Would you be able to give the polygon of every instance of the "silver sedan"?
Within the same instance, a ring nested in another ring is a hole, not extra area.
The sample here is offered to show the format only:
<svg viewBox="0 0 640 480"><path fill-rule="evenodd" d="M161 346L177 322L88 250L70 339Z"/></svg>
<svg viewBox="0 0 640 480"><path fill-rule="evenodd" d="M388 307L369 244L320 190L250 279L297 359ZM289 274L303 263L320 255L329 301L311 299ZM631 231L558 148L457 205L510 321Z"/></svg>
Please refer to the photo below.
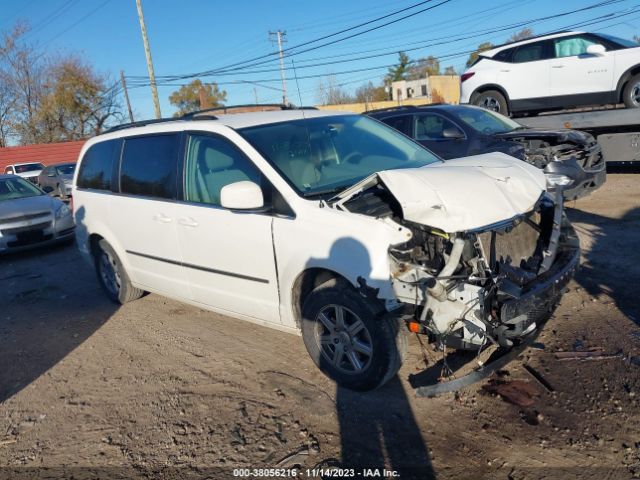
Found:
<svg viewBox="0 0 640 480"><path fill-rule="evenodd" d="M17 176L11 175L0 175L0 253L11 251L15 251L71 240L74 236L74 223L70 208L58 199L48 196L40 189L31 183Z"/></svg>

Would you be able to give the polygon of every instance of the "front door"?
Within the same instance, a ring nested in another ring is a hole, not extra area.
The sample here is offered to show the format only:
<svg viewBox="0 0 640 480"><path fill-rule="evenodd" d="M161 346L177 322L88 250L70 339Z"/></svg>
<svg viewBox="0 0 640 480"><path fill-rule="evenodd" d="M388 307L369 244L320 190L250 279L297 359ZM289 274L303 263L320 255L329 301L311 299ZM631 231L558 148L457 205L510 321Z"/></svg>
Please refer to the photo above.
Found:
<svg viewBox="0 0 640 480"><path fill-rule="evenodd" d="M444 159L458 158L467 155L468 144L463 131L451 121L436 113L421 113L415 115L415 131L413 137L419 142ZM453 132L457 132L462 136L459 138L451 138L445 136L445 130Z"/></svg>
<svg viewBox="0 0 640 480"><path fill-rule="evenodd" d="M552 64L550 82L551 96L567 96L586 95L614 91L613 79L614 59L610 52L606 52L601 55L587 54L587 48L591 45L599 44L597 40L584 35L562 37L554 40L554 57ZM561 106L570 106L566 101L560 102ZM587 97L586 102L591 103Z"/></svg>
<svg viewBox="0 0 640 480"><path fill-rule="evenodd" d="M193 300L223 312L228 311L272 323L280 323L278 287L272 237L272 216L266 211L233 211L222 208L220 198L222 188L232 183L248 180L265 186L266 182L254 164L236 147L227 139L221 136L200 132L189 134L186 140L183 201L176 205L177 228L183 264L191 285Z"/></svg>

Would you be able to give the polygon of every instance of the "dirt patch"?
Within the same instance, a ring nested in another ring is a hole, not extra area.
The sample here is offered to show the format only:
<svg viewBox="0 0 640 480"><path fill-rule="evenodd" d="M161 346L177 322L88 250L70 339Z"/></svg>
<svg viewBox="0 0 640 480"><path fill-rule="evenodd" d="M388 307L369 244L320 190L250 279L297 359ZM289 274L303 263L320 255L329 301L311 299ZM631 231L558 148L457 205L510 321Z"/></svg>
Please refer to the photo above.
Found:
<svg viewBox="0 0 640 480"><path fill-rule="evenodd" d="M50 477L232 478L232 467L316 466L345 465L399 470L404 478L530 478L629 478L640 475L640 365L640 323L638 246L640 242L640 179L634 175L611 175L606 185L590 197L571 203L569 212L583 243L583 267L538 340L540 344L509 364L505 381L536 385L529 405L513 405L483 391L481 384L434 399L416 398L407 378L424 367L424 358L415 338L411 339L409 356L398 377L378 391L362 395L337 388L320 373L308 357L300 338L207 312L151 294L120 309L107 301L91 269L81 262L73 246L0 258L0 478L30 477L35 468L47 468ZM622 355L601 361L561 360L554 353L578 351L580 345ZM553 387L545 388L523 367L525 363Z"/></svg>

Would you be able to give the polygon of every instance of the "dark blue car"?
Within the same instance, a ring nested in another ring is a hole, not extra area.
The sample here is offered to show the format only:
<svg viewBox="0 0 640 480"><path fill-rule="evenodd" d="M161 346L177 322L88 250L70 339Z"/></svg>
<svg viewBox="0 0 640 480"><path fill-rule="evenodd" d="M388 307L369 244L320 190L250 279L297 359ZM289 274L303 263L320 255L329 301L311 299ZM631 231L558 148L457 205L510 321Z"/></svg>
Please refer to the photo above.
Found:
<svg viewBox="0 0 640 480"><path fill-rule="evenodd" d="M423 106L405 106L367 112L368 115L391 126L417 141L444 159L449 159L494 152L502 152L532 164L544 170L549 182L560 182L564 189L564 197L569 200L581 197L600 187L606 181L606 170L601 148L592 135L585 132L567 129L557 130L540 130L530 128L500 114L477 107L465 105L436 104Z"/></svg>

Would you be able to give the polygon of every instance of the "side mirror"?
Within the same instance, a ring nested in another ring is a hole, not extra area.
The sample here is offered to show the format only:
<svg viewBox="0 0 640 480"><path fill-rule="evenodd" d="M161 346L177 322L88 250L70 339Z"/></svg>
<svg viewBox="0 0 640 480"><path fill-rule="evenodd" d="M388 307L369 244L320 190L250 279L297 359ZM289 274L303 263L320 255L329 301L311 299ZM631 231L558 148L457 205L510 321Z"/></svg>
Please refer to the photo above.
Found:
<svg viewBox="0 0 640 480"><path fill-rule="evenodd" d="M253 182L249 181L240 181L224 186L221 190L220 196L221 200L221 206L228 209L235 210L250 210L262 208L264 205L264 199L260 186Z"/></svg>
<svg viewBox="0 0 640 480"><path fill-rule="evenodd" d="M53 173L50 173L46 176L51 177L55 177L55 173L51 172Z"/></svg>
<svg viewBox="0 0 640 480"><path fill-rule="evenodd" d="M606 50L606 49L603 45L599 44L592 44L587 47L586 52L588 54L597 56L601 56L605 54Z"/></svg>
<svg viewBox="0 0 640 480"><path fill-rule="evenodd" d="M460 139L464 138L464 134L459 130L455 128L448 128L443 130L442 134L443 138L450 139Z"/></svg>

